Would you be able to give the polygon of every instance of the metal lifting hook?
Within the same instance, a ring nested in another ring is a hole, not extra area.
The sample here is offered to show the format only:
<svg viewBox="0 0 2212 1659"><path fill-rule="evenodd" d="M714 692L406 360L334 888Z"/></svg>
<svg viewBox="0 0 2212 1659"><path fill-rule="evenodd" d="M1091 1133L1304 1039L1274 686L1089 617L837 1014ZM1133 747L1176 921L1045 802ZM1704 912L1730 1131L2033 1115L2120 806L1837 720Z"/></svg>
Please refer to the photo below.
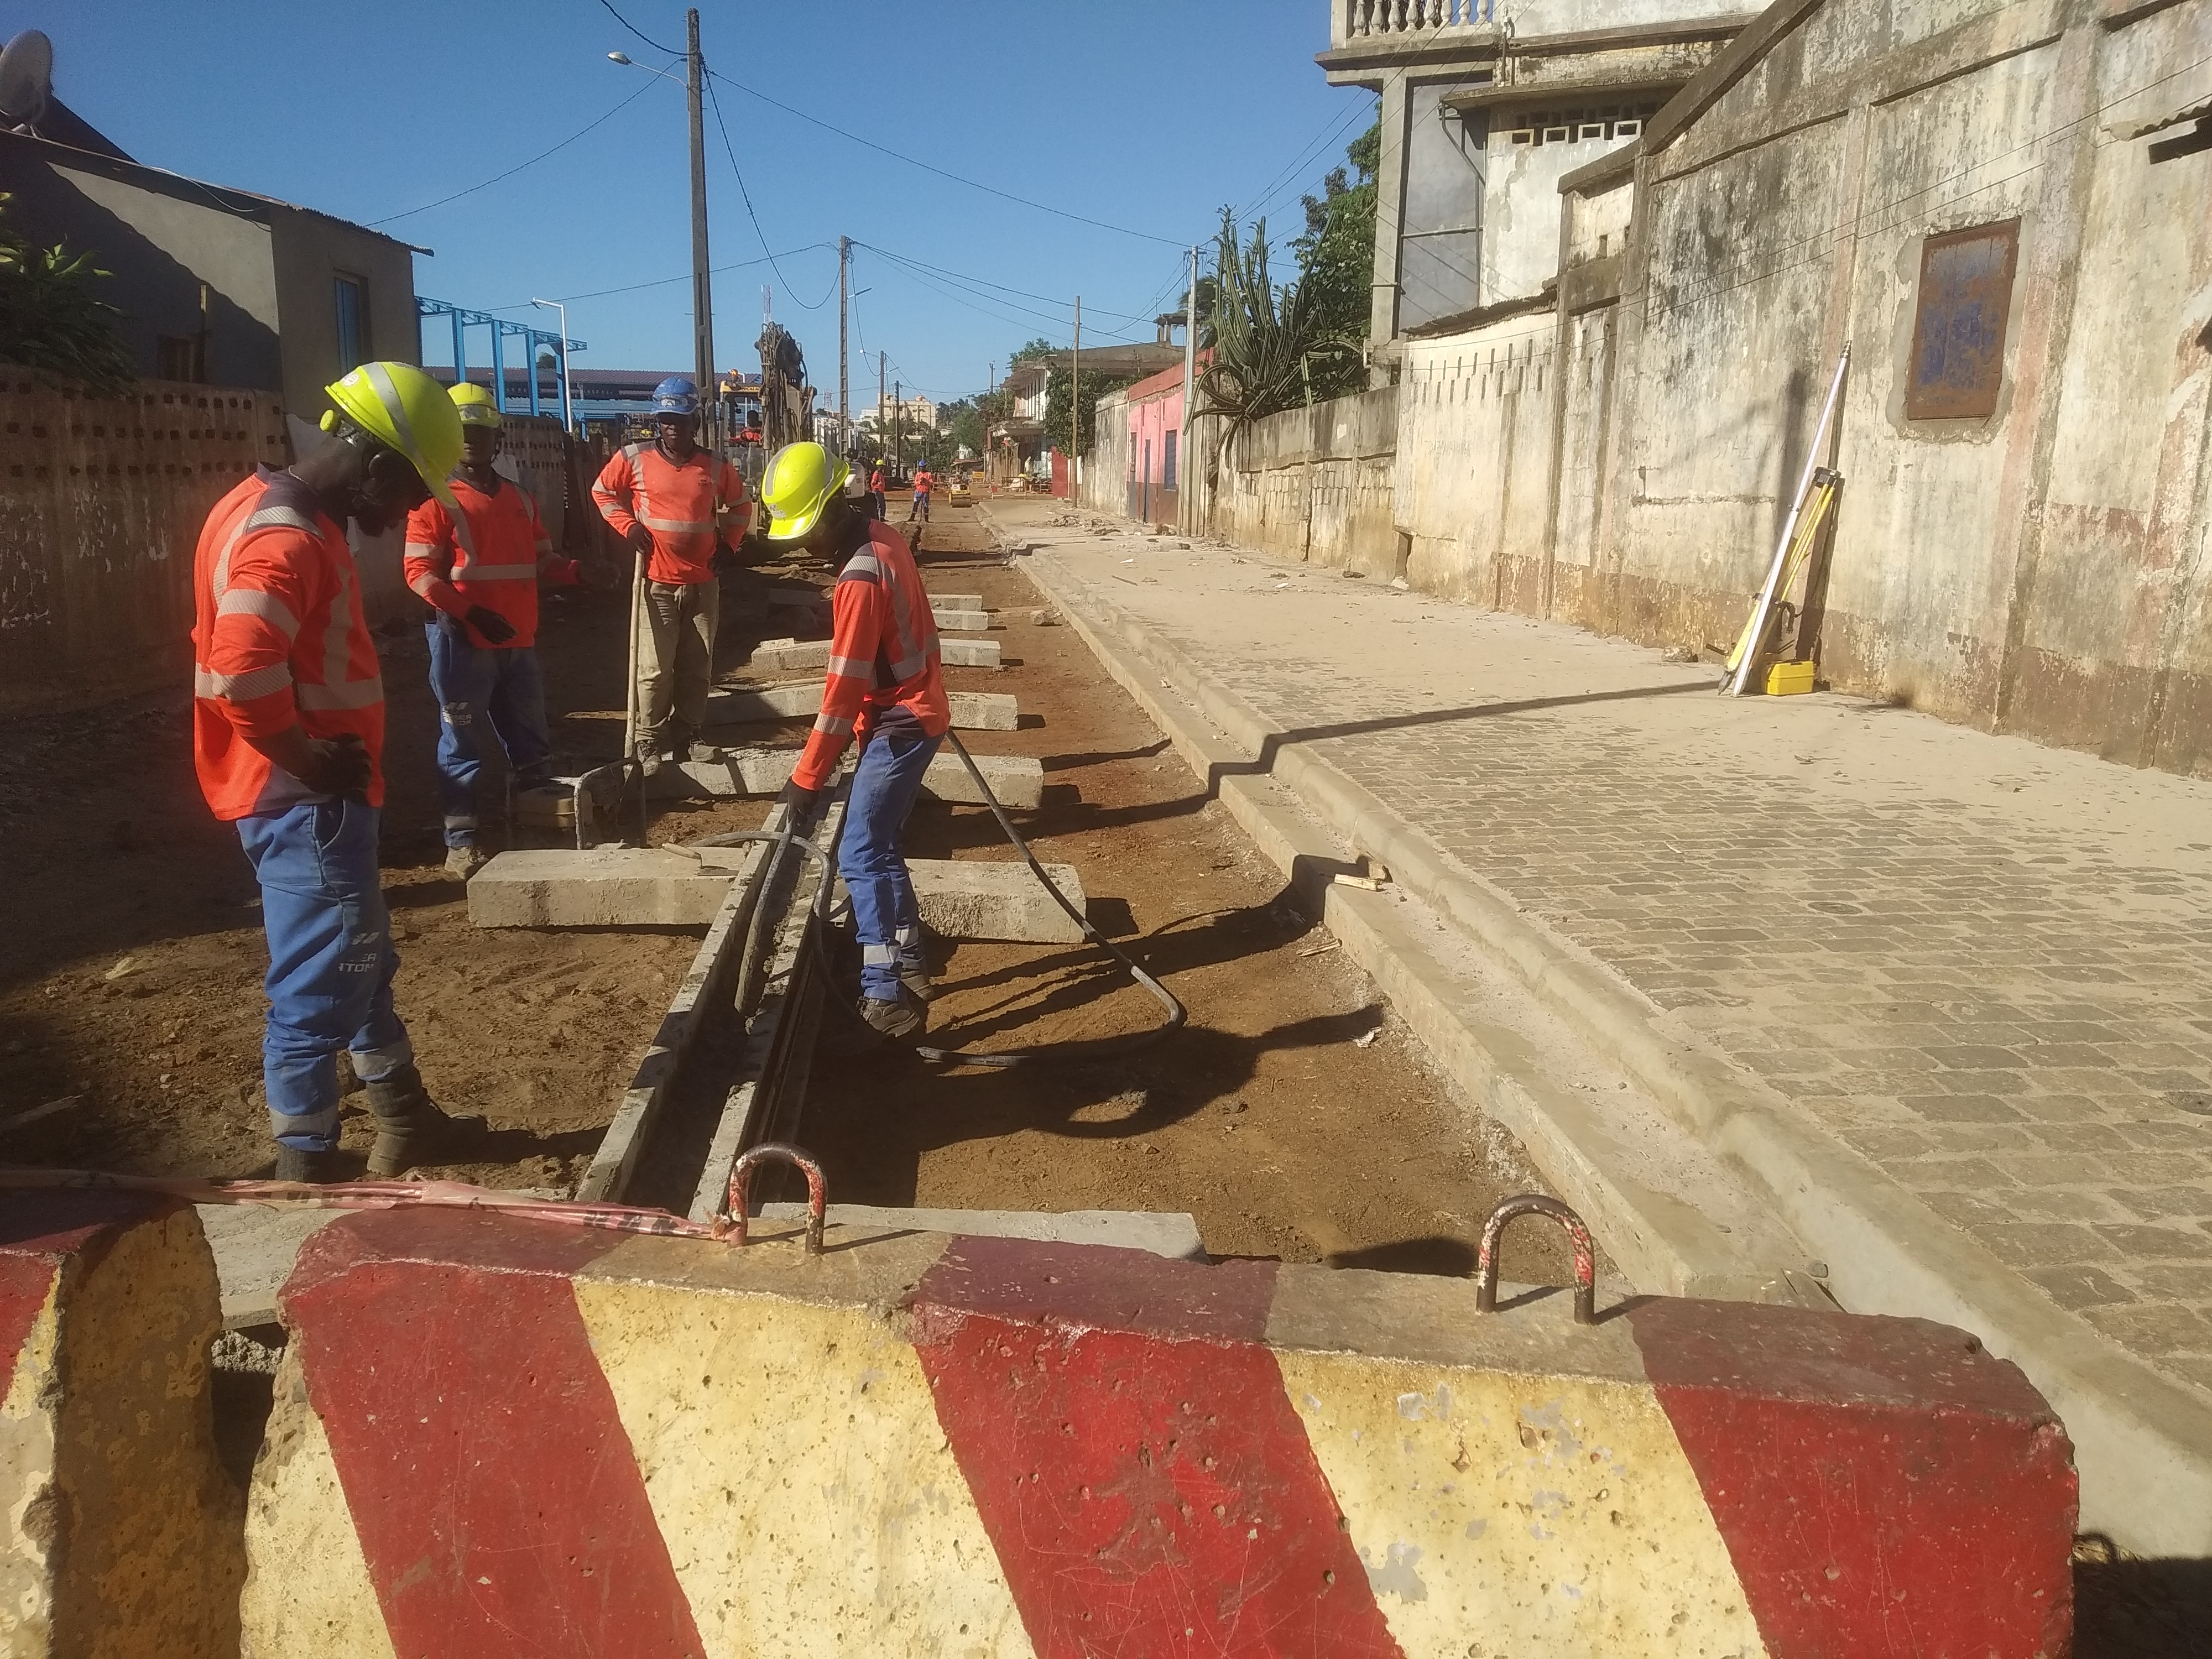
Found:
<svg viewBox="0 0 2212 1659"><path fill-rule="evenodd" d="M1526 1193L1507 1198L1494 1209L1486 1221L1480 1242L1477 1270L1477 1312L1496 1312L1499 1244L1506 1224L1522 1214L1540 1214L1556 1220L1565 1230L1573 1249L1575 1281L1572 1318L1577 1325L1595 1325L1595 1252L1590 1235L1584 1223L1570 1207L1552 1197Z"/></svg>
<svg viewBox="0 0 2212 1659"><path fill-rule="evenodd" d="M820 1164L803 1149L785 1142L764 1142L745 1152L735 1161L731 1173L724 1214L715 1218L716 1237L726 1237L740 1247L749 1243L748 1189L752 1171L763 1163L778 1162L799 1169L807 1180L809 1197L805 1250L810 1257L822 1255L826 1215L826 1180Z"/></svg>

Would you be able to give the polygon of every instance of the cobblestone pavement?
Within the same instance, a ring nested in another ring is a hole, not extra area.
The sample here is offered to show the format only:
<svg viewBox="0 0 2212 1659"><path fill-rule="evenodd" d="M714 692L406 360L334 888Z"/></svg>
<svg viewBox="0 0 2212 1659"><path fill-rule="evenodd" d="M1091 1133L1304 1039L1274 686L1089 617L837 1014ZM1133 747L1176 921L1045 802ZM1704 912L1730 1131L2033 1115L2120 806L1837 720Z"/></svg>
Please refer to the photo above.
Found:
<svg viewBox="0 0 2212 1659"><path fill-rule="evenodd" d="M1843 696L1725 699L1711 694L1716 670L1663 665L1650 650L1549 624L1449 605L1325 570L1132 534L1091 538L1027 504L1000 514L1301 743L1334 763L1474 872L1600 958L2108 1337L2176 1377L2212 1392L2212 783L2142 772Z"/></svg>

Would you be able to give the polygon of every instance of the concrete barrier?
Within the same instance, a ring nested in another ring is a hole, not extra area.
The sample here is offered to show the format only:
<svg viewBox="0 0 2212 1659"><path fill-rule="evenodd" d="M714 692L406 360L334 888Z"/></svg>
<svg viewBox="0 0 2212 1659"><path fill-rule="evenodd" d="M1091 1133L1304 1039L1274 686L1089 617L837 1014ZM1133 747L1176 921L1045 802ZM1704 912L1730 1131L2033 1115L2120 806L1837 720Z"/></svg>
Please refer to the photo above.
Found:
<svg viewBox="0 0 2212 1659"><path fill-rule="evenodd" d="M710 693L706 720L708 726L768 722L812 717L819 709L824 682L817 679L759 688L730 688ZM953 727L963 730L1014 730L1018 728L1018 700L1012 694L950 692L949 700Z"/></svg>
<svg viewBox="0 0 2212 1659"><path fill-rule="evenodd" d="M829 653L828 640L799 641L788 638L762 642L750 654L743 667L744 672L754 675L826 668Z"/></svg>
<svg viewBox="0 0 2212 1659"><path fill-rule="evenodd" d="M979 608L969 610L957 610L939 607L934 610L934 619L939 629L945 632L985 633L990 630L992 624L989 614Z"/></svg>
<svg viewBox="0 0 2212 1659"><path fill-rule="evenodd" d="M933 614L949 611L983 611L988 610L982 595L972 593L951 593L939 594L933 592L929 596Z"/></svg>
<svg viewBox="0 0 2212 1659"><path fill-rule="evenodd" d="M973 640L947 637L940 639L939 646L942 662L946 665L998 669L1002 666L1000 642L995 640Z"/></svg>
<svg viewBox="0 0 2212 1659"><path fill-rule="evenodd" d="M948 939L1053 944L1079 944L1085 937L1080 927L1050 896L1024 863L913 860L908 861L922 924L933 933ZM1044 867L1055 885L1080 913L1087 904L1079 877L1072 865L1047 864Z"/></svg>
<svg viewBox="0 0 2212 1659"><path fill-rule="evenodd" d="M1034 809L1041 805L1043 783L1042 763L1032 757L975 755L975 764L1002 805L1011 809ZM922 790L926 797L953 804L981 804L983 797L957 754L940 750L926 770Z"/></svg>
<svg viewBox="0 0 2212 1659"><path fill-rule="evenodd" d="M751 1246L583 1231L477 1212L349 1215L309 1239L283 1300L293 1335L253 1486L243 1617L248 1652L455 1656L483 1653L1382 1656L1898 1655L2054 1659L2069 1643L2074 1481L2064 1432L2018 1372L1947 1327L1747 1304L1640 1300L1571 1325L1563 1293L1534 1294L1481 1316L1470 1282L1242 1262L1209 1266L1077 1245L833 1226L820 1256L764 1223Z"/></svg>
<svg viewBox="0 0 2212 1659"><path fill-rule="evenodd" d="M9 1368L0 1395L0 1653L27 1656L100 1655L105 1659L210 1659L239 1653L236 1597L244 1567L235 1492L222 1472L214 1440L208 1350L221 1325L214 1261L190 1204L111 1194L11 1191L0 1200L0 1351Z"/></svg>

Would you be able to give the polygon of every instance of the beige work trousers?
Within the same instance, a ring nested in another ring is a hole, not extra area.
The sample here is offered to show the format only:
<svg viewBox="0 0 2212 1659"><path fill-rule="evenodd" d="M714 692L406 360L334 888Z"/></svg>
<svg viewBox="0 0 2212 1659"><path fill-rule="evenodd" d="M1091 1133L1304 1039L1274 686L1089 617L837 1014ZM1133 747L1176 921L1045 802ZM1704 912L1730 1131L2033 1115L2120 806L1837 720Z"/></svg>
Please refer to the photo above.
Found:
<svg viewBox="0 0 2212 1659"><path fill-rule="evenodd" d="M638 643L638 747L641 757L691 741L703 725L713 678L714 650L719 620L719 580L711 579L701 584L647 583L644 599L644 623Z"/></svg>

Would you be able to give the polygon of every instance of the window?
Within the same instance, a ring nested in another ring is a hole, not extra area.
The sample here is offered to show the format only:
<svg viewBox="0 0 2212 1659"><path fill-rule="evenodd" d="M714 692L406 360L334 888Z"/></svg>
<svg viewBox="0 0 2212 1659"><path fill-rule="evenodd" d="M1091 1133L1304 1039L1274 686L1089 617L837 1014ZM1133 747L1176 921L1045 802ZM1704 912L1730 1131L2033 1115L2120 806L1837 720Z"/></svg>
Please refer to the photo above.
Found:
<svg viewBox="0 0 2212 1659"><path fill-rule="evenodd" d="M1164 432L1162 486L1164 490L1172 491L1176 489L1176 473L1179 432L1171 429Z"/></svg>
<svg viewBox="0 0 2212 1659"><path fill-rule="evenodd" d="M1923 243L1905 408L1907 420L1985 418L1995 412L2002 381L2008 311L2016 268L2020 220L2014 220L1931 236Z"/></svg>
<svg viewBox="0 0 2212 1659"><path fill-rule="evenodd" d="M335 277L334 306L340 374L345 373L369 360L370 351L365 281L358 277L342 274Z"/></svg>
<svg viewBox="0 0 2212 1659"><path fill-rule="evenodd" d="M157 335L157 379L198 383L206 382L205 352L206 337L204 333L183 336Z"/></svg>

